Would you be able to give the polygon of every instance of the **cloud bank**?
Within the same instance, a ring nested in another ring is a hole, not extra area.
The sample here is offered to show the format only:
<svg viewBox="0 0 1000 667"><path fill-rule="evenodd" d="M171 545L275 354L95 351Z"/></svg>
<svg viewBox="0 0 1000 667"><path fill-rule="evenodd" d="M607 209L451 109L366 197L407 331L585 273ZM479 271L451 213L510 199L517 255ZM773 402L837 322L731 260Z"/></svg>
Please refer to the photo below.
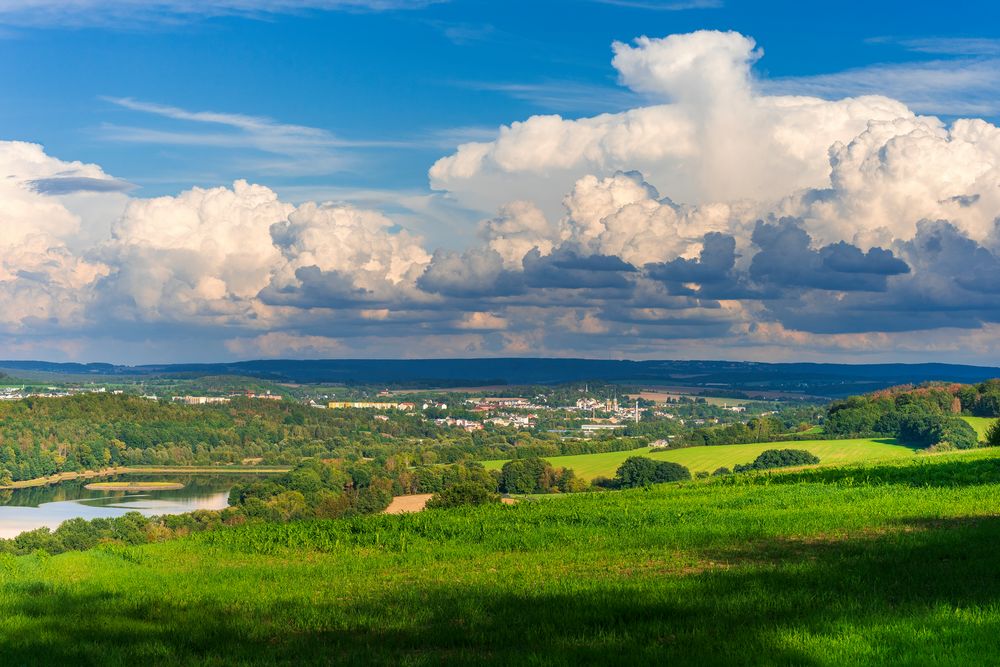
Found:
<svg viewBox="0 0 1000 667"><path fill-rule="evenodd" d="M767 95L750 68L764 54L749 36L705 31L613 45L621 84L658 102L621 113L574 119L540 115L501 128L492 140L463 144L430 168L431 184L470 209L493 210L478 223L477 241L461 250L435 248L381 212L329 201L291 205L266 186L238 181L229 187L195 188L170 197L140 198L98 166L59 160L32 143L0 142L0 250L0 340L23 354L56 350L64 356L94 356L86 341L115 342L122 355L153 361L169 340L181 347L169 353L187 359L226 356L441 356L506 354L658 357L827 358L938 358L996 363L1000 299L1000 128L978 118L952 121L915 114L901 102L881 95L838 99Z"/></svg>

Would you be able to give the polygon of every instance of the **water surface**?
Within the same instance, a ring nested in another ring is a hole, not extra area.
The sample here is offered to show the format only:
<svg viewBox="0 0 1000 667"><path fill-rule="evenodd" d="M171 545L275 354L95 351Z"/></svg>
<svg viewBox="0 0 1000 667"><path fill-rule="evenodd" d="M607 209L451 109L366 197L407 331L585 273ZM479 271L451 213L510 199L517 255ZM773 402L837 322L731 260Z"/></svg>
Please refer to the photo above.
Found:
<svg viewBox="0 0 1000 667"><path fill-rule="evenodd" d="M139 475L112 475L97 479L68 481L48 486L0 491L0 538L14 537L23 532L42 527L56 528L64 521L77 517L87 519L117 517L133 510L147 516L185 513L201 509L220 510L227 507L229 492L235 484L257 478L253 475L225 474L183 474ZM176 482L186 485L183 489L147 491L126 491L86 490L85 485L97 481L143 481Z"/></svg>

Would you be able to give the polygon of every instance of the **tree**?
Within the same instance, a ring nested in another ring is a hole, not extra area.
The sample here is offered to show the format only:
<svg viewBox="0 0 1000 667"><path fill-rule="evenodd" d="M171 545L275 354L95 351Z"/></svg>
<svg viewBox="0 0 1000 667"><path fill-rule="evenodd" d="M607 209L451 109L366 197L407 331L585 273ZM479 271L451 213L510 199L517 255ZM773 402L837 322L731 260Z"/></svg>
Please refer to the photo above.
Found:
<svg viewBox="0 0 1000 667"><path fill-rule="evenodd" d="M9 486L13 484L13 478L12 473L8 470L4 469L0 469L0 486Z"/></svg>
<svg viewBox="0 0 1000 667"><path fill-rule="evenodd" d="M551 465L547 462L536 457L517 459L508 462L502 467L499 483L500 492L509 493L527 494L534 493L548 493L551 489L554 478Z"/></svg>
<svg viewBox="0 0 1000 667"><path fill-rule="evenodd" d="M618 469L616 478L620 488L632 488L640 486L646 486L657 483L661 483L691 479L691 473L687 468L677 463L665 461L657 461L644 457L628 457Z"/></svg>
<svg viewBox="0 0 1000 667"><path fill-rule="evenodd" d="M654 460L644 457L629 457L621 464L616 473L616 478L620 487L625 488L629 488L652 485L655 481L655 478L657 466Z"/></svg>

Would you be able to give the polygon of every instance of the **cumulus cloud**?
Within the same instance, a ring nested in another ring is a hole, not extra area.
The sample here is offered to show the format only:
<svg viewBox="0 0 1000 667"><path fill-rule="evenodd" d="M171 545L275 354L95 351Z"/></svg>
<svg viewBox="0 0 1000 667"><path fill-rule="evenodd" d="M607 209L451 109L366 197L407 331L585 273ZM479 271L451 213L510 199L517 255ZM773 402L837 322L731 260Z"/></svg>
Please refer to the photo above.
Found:
<svg viewBox="0 0 1000 667"><path fill-rule="evenodd" d="M466 143L430 169L431 186L450 193L471 207L491 209L510 199L532 199L548 213L559 210L553 193L564 192L583 174L607 176L617 171L639 170L677 201L692 203L779 198L798 188L823 186L829 179L828 149L836 142L847 142L862 132L870 121L914 117L903 103L876 95L829 101L815 97L762 95L750 69L762 53L751 39L734 32L701 31L658 39L641 37L633 44L615 43L613 64L625 86L665 103L581 119L566 119L555 115L537 116L502 127L494 141Z"/></svg>
<svg viewBox="0 0 1000 667"><path fill-rule="evenodd" d="M987 334L1000 327L1000 129L982 119L944 120L916 115L901 103L881 96L838 100L764 95L750 68L763 54L751 38L735 33L703 32L615 45L615 65L625 86L663 104L589 118L536 117L503 128L494 141L466 144L434 165L431 178L459 201L497 208L466 228L467 246L434 247L386 213L336 202L290 204L266 186L237 181L232 187L194 188L169 197L139 198L97 166L55 160L34 144L0 143L0 339L22 350L24 332L146 340L175 335L225 340L227 354L243 356L554 354L648 356L894 355L898 339L909 355L920 351L918 332L925 332L928 349L954 356L1000 353Z"/></svg>
<svg viewBox="0 0 1000 667"><path fill-rule="evenodd" d="M866 254L856 247L842 242L825 246L816 250L810 248L811 240L797 220L785 218L772 225L759 222L753 233L752 241L760 250L754 256L748 272L755 281L787 288L808 288L839 291L886 291L888 277L910 272L908 265L883 248L870 248Z"/></svg>
<svg viewBox="0 0 1000 667"><path fill-rule="evenodd" d="M58 195L78 192L79 188L54 188L54 193L38 185L58 181L84 181L91 183L118 183L95 165L64 161L48 156L39 145L20 142L0 142L0 303L0 328L9 331L67 326L81 322L88 297L86 288L109 270L104 264L87 257L82 252L86 239L96 233L78 211L86 206L75 206L72 200ZM90 187L91 199L97 198L103 202L91 202L88 206L107 212L109 203L112 210L123 202L115 188L105 189Z"/></svg>

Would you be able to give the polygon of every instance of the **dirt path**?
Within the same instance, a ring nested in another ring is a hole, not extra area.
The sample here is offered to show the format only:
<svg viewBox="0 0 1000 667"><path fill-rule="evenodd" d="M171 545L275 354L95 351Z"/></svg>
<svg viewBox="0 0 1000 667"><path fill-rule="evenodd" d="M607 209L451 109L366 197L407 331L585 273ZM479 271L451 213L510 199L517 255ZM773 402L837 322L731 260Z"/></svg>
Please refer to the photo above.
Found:
<svg viewBox="0 0 1000 667"><path fill-rule="evenodd" d="M391 503L384 511L384 513L391 514L398 514L423 511L426 504L433 494L415 494L413 495L406 495L394 497Z"/></svg>

